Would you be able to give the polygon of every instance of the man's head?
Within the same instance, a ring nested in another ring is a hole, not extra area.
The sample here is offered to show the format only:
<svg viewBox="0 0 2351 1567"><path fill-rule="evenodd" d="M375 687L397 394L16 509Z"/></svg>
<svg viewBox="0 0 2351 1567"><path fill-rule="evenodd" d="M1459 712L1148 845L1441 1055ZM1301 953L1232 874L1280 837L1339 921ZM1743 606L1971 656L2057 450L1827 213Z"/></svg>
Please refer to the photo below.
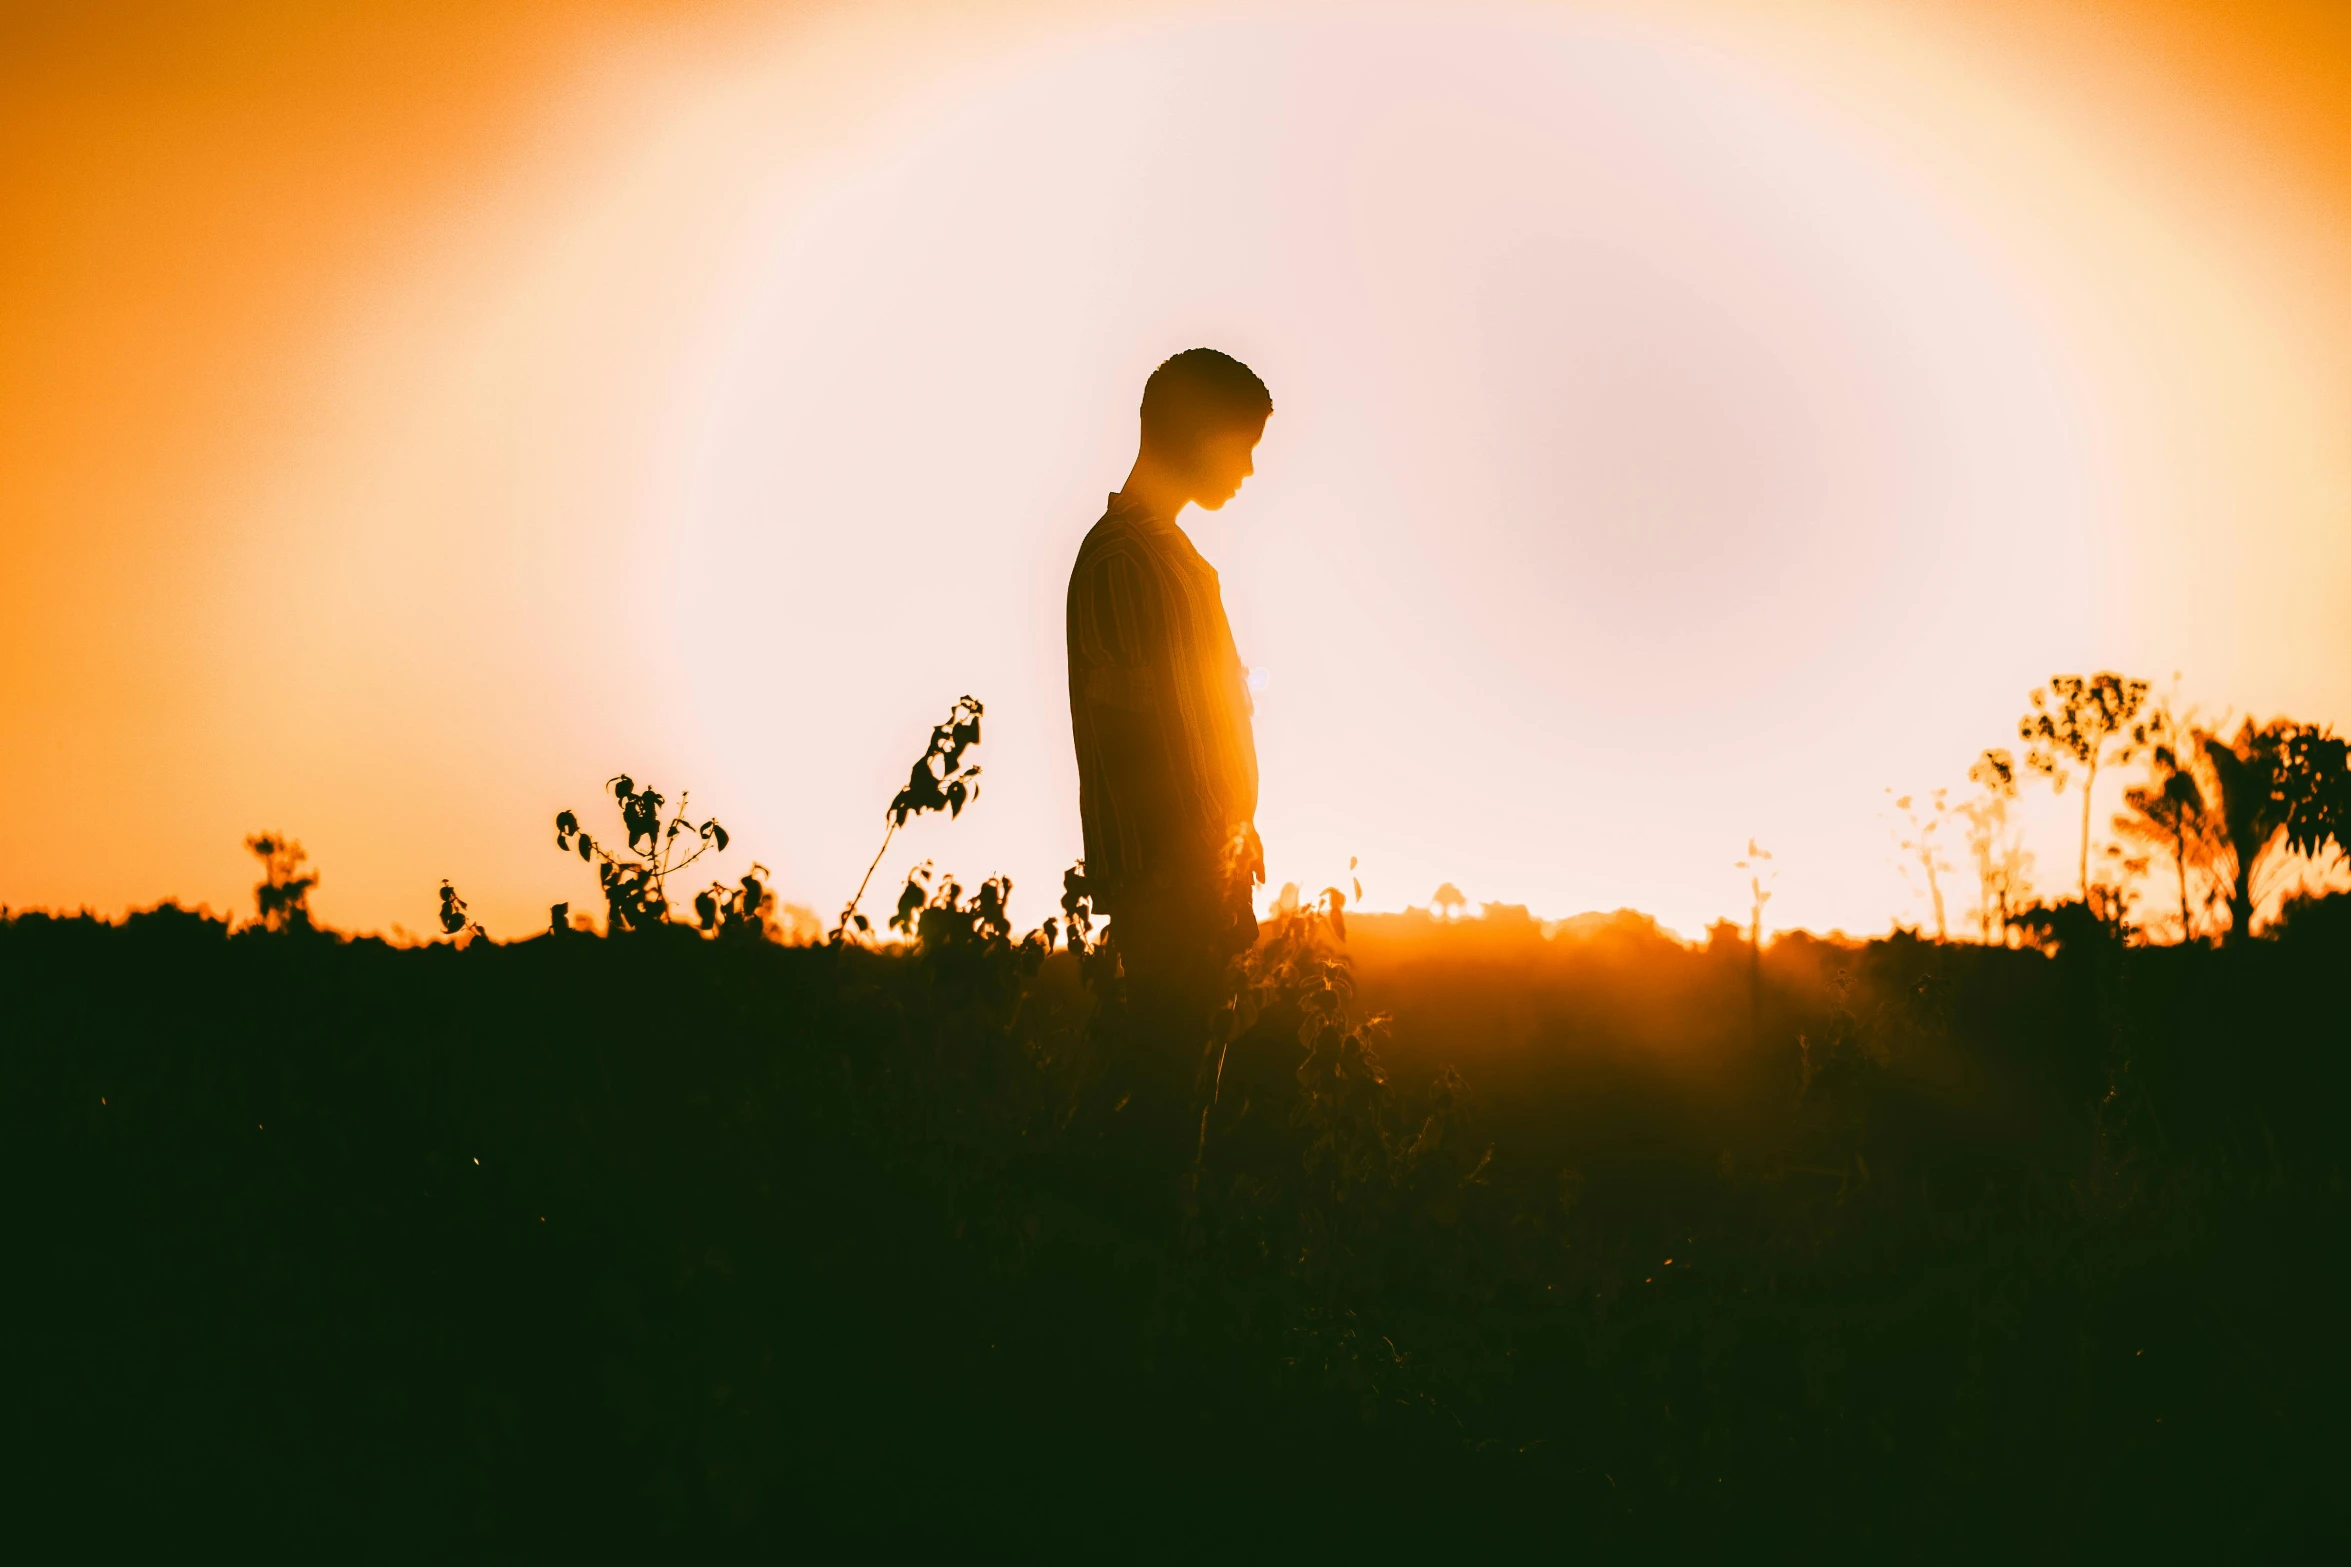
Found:
<svg viewBox="0 0 2351 1567"><path fill-rule="evenodd" d="M1141 464L1152 465L1178 482L1188 500L1206 510L1218 510L1253 472L1252 454L1273 409L1269 392L1261 380L1243 363L1214 349L1194 348L1174 355L1159 366L1147 381L1141 404Z"/></svg>

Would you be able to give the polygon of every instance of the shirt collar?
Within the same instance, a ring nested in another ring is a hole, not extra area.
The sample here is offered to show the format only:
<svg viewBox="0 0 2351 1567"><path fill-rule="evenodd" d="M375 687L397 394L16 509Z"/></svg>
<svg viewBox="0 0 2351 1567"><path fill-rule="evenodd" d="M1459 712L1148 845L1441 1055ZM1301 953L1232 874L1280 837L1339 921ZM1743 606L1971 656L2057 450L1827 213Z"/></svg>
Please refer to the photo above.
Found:
<svg viewBox="0 0 2351 1567"><path fill-rule="evenodd" d="M1180 532L1172 518L1162 517L1139 500L1127 497L1121 492L1111 492L1107 499L1106 514L1142 523L1157 529Z"/></svg>

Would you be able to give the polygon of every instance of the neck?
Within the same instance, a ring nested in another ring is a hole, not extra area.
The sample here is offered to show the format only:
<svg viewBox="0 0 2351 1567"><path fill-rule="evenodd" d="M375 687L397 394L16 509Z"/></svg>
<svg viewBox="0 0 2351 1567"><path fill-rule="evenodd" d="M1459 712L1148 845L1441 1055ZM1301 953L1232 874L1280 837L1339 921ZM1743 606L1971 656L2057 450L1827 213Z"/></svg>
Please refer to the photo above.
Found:
<svg viewBox="0 0 2351 1567"><path fill-rule="evenodd" d="M1140 506L1161 521L1172 523L1180 510L1191 501L1190 487L1164 465L1143 453L1137 459L1119 492L1121 498Z"/></svg>

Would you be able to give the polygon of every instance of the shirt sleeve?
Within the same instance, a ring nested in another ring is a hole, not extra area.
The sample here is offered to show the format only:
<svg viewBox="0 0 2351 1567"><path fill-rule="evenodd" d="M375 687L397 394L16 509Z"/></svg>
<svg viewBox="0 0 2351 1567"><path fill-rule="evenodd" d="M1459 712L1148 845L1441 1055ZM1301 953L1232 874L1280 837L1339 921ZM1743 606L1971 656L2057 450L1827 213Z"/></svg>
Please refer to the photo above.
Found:
<svg viewBox="0 0 2351 1567"><path fill-rule="evenodd" d="M1129 714L1144 714L1157 708L1167 655L1165 612L1148 571L1124 550L1105 550L1080 573L1075 650L1084 667L1082 690L1090 708Z"/></svg>

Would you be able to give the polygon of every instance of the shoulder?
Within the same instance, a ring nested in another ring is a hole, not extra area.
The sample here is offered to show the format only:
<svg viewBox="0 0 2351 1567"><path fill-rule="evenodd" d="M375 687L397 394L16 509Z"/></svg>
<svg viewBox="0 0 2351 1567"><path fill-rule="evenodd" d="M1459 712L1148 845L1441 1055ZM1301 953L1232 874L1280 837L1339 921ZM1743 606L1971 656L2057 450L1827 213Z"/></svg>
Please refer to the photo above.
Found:
<svg viewBox="0 0 2351 1567"><path fill-rule="evenodd" d="M1166 547L1158 532L1132 512L1112 509L1093 525L1080 545L1075 570L1079 576L1121 561L1155 568L1161 564L1166 554Z"/></svg>

